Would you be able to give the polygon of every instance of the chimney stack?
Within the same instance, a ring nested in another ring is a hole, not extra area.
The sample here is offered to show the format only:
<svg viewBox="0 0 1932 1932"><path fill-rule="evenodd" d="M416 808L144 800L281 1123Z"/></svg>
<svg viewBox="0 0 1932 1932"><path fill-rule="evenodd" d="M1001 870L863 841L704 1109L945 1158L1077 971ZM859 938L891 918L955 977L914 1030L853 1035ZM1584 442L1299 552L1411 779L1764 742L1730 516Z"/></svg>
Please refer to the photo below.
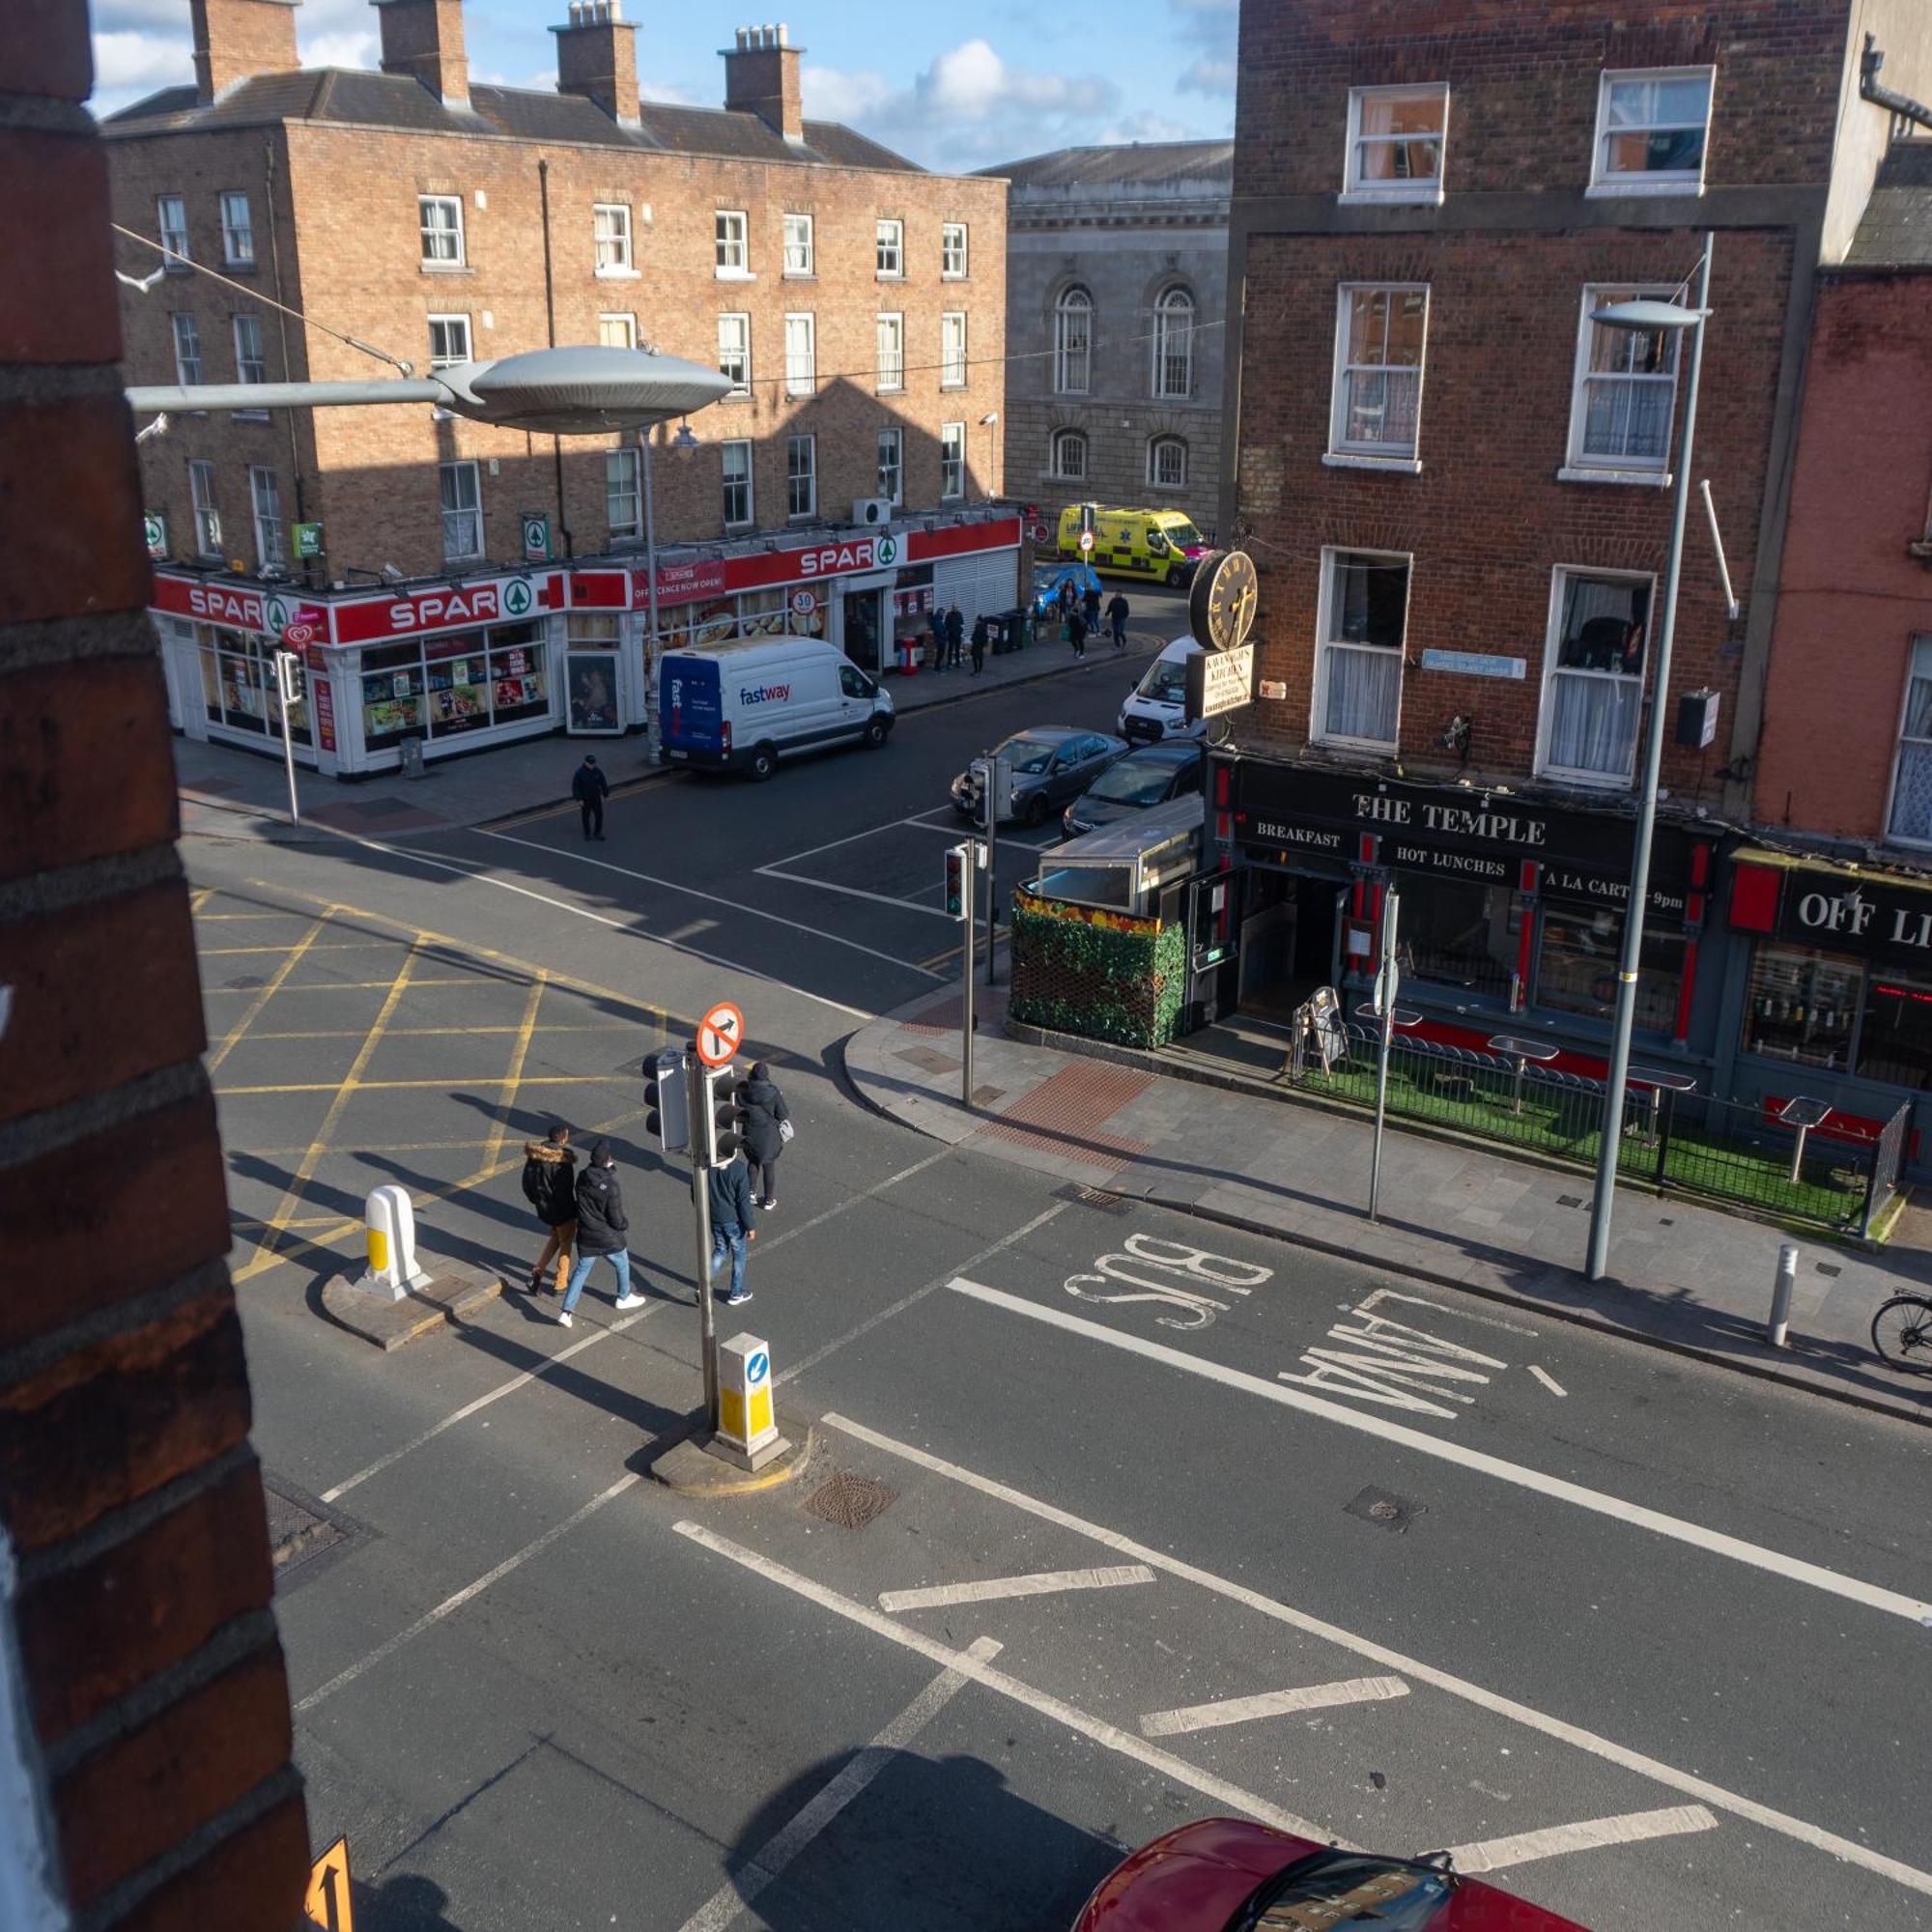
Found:
<svg viewBox="0 0 1932 1932"><path fill-rule="evenodd" d="M381 35L381 69L384 73L408 75L417 79L447 107L465 112L470 109L461 0L371 0L378 10Z"/></svg>
<svg viewBox="0 0 1932 1932"><path fill-rule="evenodd" d="M636 64L635 24L621 18L621 0L570 0L568 24L551 29L557 37L558 90L592 99L624 128L639 127L639 101Z"/></svg>
<svg viewBox="0 0 1932 1932"><path fill-rule="evenodd" d="M734 46L721 50L726 66L726 109L755 114L787 141L800 142L804 138L799 72L803 49L789 44L786 22L737 28Z"/></svg>
<svg viewBox="0 0 1932 1932"><path fill-rule="evenodd" d="M297 71L299 67L295 25L295 0L191 0L193 56L199 102L207 104L241 81L257 74Z"/></svg>

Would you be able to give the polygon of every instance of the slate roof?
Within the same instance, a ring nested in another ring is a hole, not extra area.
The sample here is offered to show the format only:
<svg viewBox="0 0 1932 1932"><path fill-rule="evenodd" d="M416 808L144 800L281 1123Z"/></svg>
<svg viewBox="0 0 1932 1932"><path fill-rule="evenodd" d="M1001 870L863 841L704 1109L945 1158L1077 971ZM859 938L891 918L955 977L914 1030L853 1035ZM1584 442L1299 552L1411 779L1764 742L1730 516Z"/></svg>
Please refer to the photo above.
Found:
<svg viewBox="0 0 1932 1932"><path fill-rule="evenodd" d="M1932 268L1932 136L1894 141L1881 163L1873 189L1843 265L1849 268Z"/></svg>
<svg viewBox="0 0 1932 1932"><path fill-rule="evenodd" d="M1064 149L978 171L983 175L1008 179L1015 191L1037 190L1062 192L1107 188L1136 188L1154 193L1232 191L1234 146L1233 140L1139 143Z"/></svg>
<svg viewBox="0 0 1932 1932"><path fill-rule="evenodd" d="M167 88L106 118L101 127L109 138L177 131L209 131L298 121L441 133L484 133L501 137L760 161L798 162L896 172L924 172L917 164L839 124L806 120L801 143L792 145L752 113L642 101L639 129L621 128L596 104L581 97L541 90L472 85L470 114L451 111L416 78L340 68L251 76L208 105L199 105L192 85Z"/></svg>

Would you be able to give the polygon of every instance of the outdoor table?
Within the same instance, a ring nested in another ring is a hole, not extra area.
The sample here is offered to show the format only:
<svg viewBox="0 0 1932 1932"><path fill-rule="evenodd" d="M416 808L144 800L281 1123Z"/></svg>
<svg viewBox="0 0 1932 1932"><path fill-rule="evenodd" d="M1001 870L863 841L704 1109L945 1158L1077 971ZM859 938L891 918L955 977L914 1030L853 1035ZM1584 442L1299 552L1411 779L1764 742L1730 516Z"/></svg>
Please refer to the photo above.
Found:
<svg viewBox="0 0 1932 1932"><path fill-rule="evenodd" d="M1647 1086L1650 1090L1648 1098L1650 1118L1647 1138L1653 1146L1659 1138L1659 1118L1662 1092L1685 1093L1695 1091L1696 1077L1680 1070L1638 1068L1629 1069L1628 1084Z"/></svg>
<svg viewBox="0 0 1932 1932"><path fill-rule="evenodd" d="M1777 1118L1783 1122L1796 1128L1797 1134L1789 1179L1794 1185L1800 1181L1804 1144L1809 1130L1821 1124L1833 1111L1832 1103L1804 1096L1793 1096L1778 1109Z"/></svg>
<svg viewBox="0 0 1932 1932"><path fill-rule="evenodd" d="M1424 1016L1420 1010L1403 1009L1398 1007L1391 1009L1389 1016L1392 1025L1398 1028L1406 1028L1419 1023ZM1359 1004L1355 1009L1355 1017L1379 1026L1383 1017L1382 1012L1372 999Z"/></svg>
<svg viewBox="0 0 1932 1932"><path fill-rule="evenodd" d="M1488 1041L1489 1049L1512 1060L1515 1065L1513 1113L1520 1114L1522 1085L1527 1063L1548 1064L1558 1057L1560 1049L1544 1041L1525 1039L1510 1036L1495 1036Z"/></svg>

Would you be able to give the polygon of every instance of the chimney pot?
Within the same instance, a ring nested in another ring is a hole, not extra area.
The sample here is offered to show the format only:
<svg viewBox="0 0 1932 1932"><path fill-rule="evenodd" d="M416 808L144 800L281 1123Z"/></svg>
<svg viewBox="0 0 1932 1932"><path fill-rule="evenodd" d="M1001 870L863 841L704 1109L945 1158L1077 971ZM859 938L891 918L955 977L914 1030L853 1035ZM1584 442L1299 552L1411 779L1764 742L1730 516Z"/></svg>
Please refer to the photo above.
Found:
<svg viewBox="0 0 1932 1932"><path fill-rule="evenodd" d="M804 49L791 45L786 24L767 22L736 28L733 46L722 49L726 71L726 109L753 113L788 142L800 142L803 136L800 72Z"/></svg>
<svg viewBox="0 0 1932 1932"><path fill-rule="evenodd" d="M409 75L417 79L446 106L467 112L470 105L461 0L372 0L378 11L381 35L381 69L385 73Z"/></svg>
<svg viewBox="0 0 1932 1932"><path fill-rule="evenodd" d="M299 66L295 28L295 0L191 0L191 28L198 100L205 104L252 75L298 71Z"/></svg>
<svg viewBox="0 0 1932 1932"><path fill-rule="evenodd" d="M594 102L622 127L636 128L640 123L636 59L636 24L623 18L620 0L570 0L567 25L551 29L557 38L558 92L578 95Z"/></svg>

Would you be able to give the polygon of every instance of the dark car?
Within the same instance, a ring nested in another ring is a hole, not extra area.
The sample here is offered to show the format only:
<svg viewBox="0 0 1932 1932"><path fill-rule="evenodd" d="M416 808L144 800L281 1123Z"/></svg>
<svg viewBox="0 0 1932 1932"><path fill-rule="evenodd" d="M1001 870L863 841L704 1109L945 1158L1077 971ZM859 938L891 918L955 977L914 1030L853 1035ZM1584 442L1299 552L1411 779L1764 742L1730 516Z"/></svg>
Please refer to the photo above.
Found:
<svg viewBox="0 0 1932 1932"><path fill-rule="evenodd" d="M1136 1851L1101 1883L1074 1923L1073 1932L1287 1932L1295 1927L1374 1927L1376 1932L1587 1932L1585 1927L1435 1863L1344 1851L1245 1821L1219 1817L1183 1827Z"/></svg>
<svg viewBox="0 0 1932 1932"><path fill-rule="evenodd" d="M1124 740L1082 727L1048 725L1017 732L987 754L1001 760L1007 793L997 811L1000 819L1017 819L1028 827L1043 824L1055 810L1078 797L1099 773L1128 751ZM953 780L950 794L955 810L977 823L985 823L986 810L980 774L971 767Z"/></svg>
<svg viewBox="0 0 1932 1932"><path fill-rule="evenodd" d="M1204 759L1200 744L1186 740L1173 740L1137 748L1104 770L1064 812L1063 829L1069 838L1132 816L1147 809L1201 789Z"/></svg>

